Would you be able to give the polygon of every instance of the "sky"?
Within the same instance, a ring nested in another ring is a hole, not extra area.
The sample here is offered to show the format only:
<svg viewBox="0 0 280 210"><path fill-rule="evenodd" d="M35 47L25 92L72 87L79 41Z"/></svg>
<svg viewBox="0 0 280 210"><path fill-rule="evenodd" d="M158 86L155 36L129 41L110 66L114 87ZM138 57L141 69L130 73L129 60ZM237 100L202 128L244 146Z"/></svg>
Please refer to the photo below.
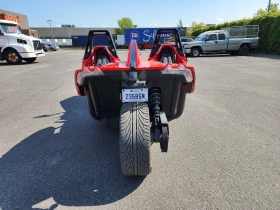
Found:
<svg viewBox="0 0 280 210"><path fill-rule="evenodd" d="M46 1L32 0L27 0L23 1L17 0L10 1L0 0L0 8L6 10L28 15L29 27L49 27L47 20L52 19L52 27L60 27L61 24L73 24L77 27L118 27L117 20L123 17L128 17L132 19L134 25L138 25L138 27L155 27L176 26L180 18L185 26L189 26L193 21L198 22L203 22L206 24L217 24L226 21L230 21L245 18L250 18L261 8L265 9L267 7L269 0L191 0L175 0L171 1L165 0L140 0L136 1L130 0L81 0L77 1L69 0L50 0ZM271 3L280 3L280 0L271 0Z"/></svg>

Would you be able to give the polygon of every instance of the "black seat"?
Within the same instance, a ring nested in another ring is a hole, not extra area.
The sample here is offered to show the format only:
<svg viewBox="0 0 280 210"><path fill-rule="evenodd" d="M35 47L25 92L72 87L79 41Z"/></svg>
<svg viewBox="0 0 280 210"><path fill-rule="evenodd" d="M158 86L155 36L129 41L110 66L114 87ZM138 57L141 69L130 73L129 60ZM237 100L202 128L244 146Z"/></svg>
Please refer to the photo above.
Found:
<svg viewBox="0 0 280 210"><path fill-rule="evenodd" d="M94 58L94 62L95 60L94 64L96 65L100 65L102 66L107 64L111 62L111 59L109 55L105 49L98 49L95 53Z"/></svg>
<svg viewBox="0 0 280 210"><path fill-rule="evenodd" d="M170 64L174 63L175 59L175 57L174 53L170 47L166 46L167 47L164 47L161 51L159 55L159 59L160 59L159 61L165 64L168 64L166 63Z"/></svg>

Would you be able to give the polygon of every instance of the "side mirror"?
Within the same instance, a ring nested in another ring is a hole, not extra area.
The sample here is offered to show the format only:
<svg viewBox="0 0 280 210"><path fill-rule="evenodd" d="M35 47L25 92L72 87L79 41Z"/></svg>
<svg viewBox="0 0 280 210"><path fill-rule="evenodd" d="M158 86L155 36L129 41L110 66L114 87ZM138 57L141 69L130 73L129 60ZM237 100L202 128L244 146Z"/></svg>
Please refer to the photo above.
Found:
<svg viewBox="0 0 280 210"><path fill-rule="evenodd" d="M207 38L206 40L205 38L205 42L209 41L211 40Z"/></svg>
<svg viewBox="0 0 280 210"><path fill-rule="evenodd" d="M0 36L3 36L4 34L1 30L0 32Z"/></svg>

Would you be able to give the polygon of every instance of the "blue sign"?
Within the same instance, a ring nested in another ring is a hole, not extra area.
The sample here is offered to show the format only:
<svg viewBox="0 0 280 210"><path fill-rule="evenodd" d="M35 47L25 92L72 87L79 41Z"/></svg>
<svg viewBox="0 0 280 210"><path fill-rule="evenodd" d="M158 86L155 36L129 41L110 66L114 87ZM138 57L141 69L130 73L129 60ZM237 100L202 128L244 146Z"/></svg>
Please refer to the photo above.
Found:
<svg viewBox="0 0 280 210"><path fill-rule="evenodd" d="M158 28L132 28L130 29L126 29L125 32L125 43L128 44L129 44L132 39L137 41L137 44L153 44ZM162 34L160 38L160 42L164 43L164 39L173 37L173 34ZM179 31L186 31L186 28L178 28Z"/></svg>

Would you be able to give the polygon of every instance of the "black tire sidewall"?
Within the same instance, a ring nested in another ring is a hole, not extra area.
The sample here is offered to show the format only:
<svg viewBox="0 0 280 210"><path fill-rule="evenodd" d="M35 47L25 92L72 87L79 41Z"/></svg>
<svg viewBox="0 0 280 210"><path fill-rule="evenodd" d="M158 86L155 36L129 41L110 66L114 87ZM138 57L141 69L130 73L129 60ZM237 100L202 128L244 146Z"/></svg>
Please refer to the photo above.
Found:
<svg viewBox="0 0 280 210"><path fill-rule="evenodd" d="M191 57L199 57L201 53L199 48L193 48L191 51ZM196 56L192 53L195 53L193 52L197 50L198 51L198 55Z"/></svg>
<svg viewBox="0 0 280 210"><path fill-rule="evenodd" d="M240 47L239 54L241 56L247 56L249 52L249 47L246 45L244 45Z"/></svg>

